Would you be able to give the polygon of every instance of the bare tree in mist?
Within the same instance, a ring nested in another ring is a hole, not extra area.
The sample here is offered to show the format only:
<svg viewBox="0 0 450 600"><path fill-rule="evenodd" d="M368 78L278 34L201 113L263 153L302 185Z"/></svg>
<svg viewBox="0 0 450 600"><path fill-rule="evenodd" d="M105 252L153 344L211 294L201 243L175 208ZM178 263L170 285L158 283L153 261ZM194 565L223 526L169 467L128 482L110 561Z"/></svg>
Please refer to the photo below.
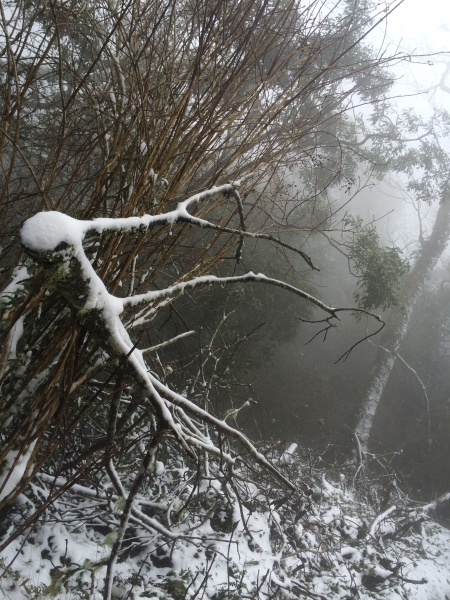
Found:
<svg viewBox="0 0 450 600"><path fill-rule="evenodd" d="M402 341L407 332L411 314L418 296L448 244L450 233L450 156L447 147L450 130L450 116L445 110L436 111L430 121L424 121L411 111L405 111L395 124L389 117L385 118L379 115L374 135L381 147L381 155L386 156L386 167L401 175L405 182L405 191L409 196L418 214L420 229L417 251L414 256L411 270L404 276L398 296L400 306L392 309L383 332L377 340L378 352L368 377L368 389L359 422L356 429L356 434L363 451L367 450L373 420L383 392L397 358L401 358L399 352ZM423 230L421 216L424 206L438 205L431 232L427 233Z"/></svg>

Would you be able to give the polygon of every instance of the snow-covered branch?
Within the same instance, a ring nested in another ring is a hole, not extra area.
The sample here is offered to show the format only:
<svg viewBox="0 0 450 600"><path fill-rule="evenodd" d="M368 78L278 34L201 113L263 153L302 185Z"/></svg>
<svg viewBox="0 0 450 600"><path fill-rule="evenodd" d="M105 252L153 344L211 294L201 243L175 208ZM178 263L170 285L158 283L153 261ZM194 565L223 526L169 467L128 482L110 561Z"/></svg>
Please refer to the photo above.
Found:
<svg viewBox="0 0 450 600"><path fill-rule="evenodd" d="M165 214L121 219L95 219L91 221L79 221L61 213L53 212L39 213L23 223L20 233L21 243L34 259L52 269L57 288L82 319L90 319L90 324L120 359L127 362L132 369L136 382L145 389L150 403L158 418L160 429L171 430L187 453L194 455L196 449L223 456L223 451L215 446L210 438L201 435L198 427L187 417L182 424L175 419L171 407L177 406L179 410L185 411L201 423L211 425L227 437L239 442L256 463L273 473L283 484L295 491L295 486L257 450L244 434L211 414L158 380L150 371L140 350L133 343L120 317L125 308L132 308L150 304L151 308L133 321L134 326L144 323L151 312L155 312L185 290L203 286L237 284L259 282L282 288L319 308L329 316L324 320L338 319L338 313L344 311L354 311L354 308L334 308L302 290L279 280L250 272L245 275L228 277L203 276L176 283L166 288L124 298L119 298L109 293L84 252L83 241L87 234L101 234L107 232L130 232L145 228L190 220L188 208L206 199L219 194L232 195L237 184L226 184L199 193L178 204L175 210ZM377 316L361 310L379 320ZM235 463L230 456L227 461ZM244 230L235 232L244 235Z"/></svg>

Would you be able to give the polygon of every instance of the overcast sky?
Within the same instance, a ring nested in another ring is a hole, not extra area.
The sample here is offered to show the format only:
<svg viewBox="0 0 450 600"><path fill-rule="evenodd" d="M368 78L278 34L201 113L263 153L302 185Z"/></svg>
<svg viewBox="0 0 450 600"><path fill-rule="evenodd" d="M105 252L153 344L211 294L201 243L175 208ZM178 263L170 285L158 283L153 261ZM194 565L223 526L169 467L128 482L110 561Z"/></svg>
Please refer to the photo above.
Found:
<svg viewBox="0 0 450 600"><path fill-rule="evenodd" d="M423 41L431 41L436 45L440 45L442 49L448 48L449 37L450 13L450 5L448 0L404 0L403 4L389 16L390 30L397 35L403 36L409 48L410 43L414 44L415 39L419 45ZM432 40L428 38L432 35ZM447 30L444 28L447 24Z"/></svg>
<svg viewBox="0 0 450 600"><path fill-rule="evenodd" d="M449 53L439 56L435 55L428 58L416 59L411 65L405 64L399 65L395 72L402 76L400 88L403 93L409 93L422 90L436 85L444 70L443 61L449 62L450 58L450 0L404 0L403 4L388 17L387 36L392 45L400 45L399 50L416 54L435 53ZM450 109L450 95L438 91L434 93L424 94L422 98L418 97L413 100L417 110L426 111L430 101L436 106L444 106ZM406 99L401 103L411 105L412 101ZM434 65L427 64L430 60ZM449 75L446 83L450 82Z"/></svg>
<svg viewBox="0 0 450 600"><path fill-rule="evenodd" d="M450 62L450 0L404 0L403 4L388 16L387 24L380 26L371 39L378 48L383 42L389 44L388 55L394 53L397 48L402 53L421 54L448 53L444 54L414 58L411 63L405 61L400 63L392 70L397 78L397 83L392 95L397 96L395 103L402 108L412 108L426 119L430 116L434 108L446 107L450 111L450 95L439 90L427 91L437 84L445 69L444 61ZM358 211L367 219L371 213L378 217L394 209L389 215L378 224L384 238L404 247L408 246L410 240L417 239L418 223L416 211L401 199L403 195L386 183L372 189L367 206L363 202L364 212L358 204ZM429 208L424 205L422 214L426 231L432 227L437 205ZM445 80L450 87L450 73Z"/></svg>

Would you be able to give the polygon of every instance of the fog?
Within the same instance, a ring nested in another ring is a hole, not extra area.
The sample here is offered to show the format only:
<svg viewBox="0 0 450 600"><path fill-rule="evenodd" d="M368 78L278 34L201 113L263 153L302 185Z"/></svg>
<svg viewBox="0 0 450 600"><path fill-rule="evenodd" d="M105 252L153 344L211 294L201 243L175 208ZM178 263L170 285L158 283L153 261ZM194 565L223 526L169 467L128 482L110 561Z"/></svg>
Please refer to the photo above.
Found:
<svg viewBox="0 0 450 600"><path fill-rule="evenodd" d="M14 600L42 597L201 600L340 598L448 600L450 552L450 248L450 16L445 2L416 0L204 1L32 2L5 0L0 27L0 520L0 596Z"/></svg>
<svg viewBox="0 0 450 600"><path fill-rule="evenodd" d="M346 359L336 362L357 339L364 337L366 324L346 316L339 327L310 341L318 329L317 325L301 325L290 341L278 345L274 353L251 378L258 404L242 416L242 426L263 439L297 441L309 452L322 454L324 461L346 461L355 450L354 434L374 365L379 337L358 345ZM450 378L447 323L450 319L449 272L449 250L446 246L410 308L411 316L404 337L396 348L403 362L397 360L387 381L373 421L369 447L371 451L387 456L394 466L402 484L413 495L426 500L449 490L450 472L447 459L450 448ZM430 118L435 110L450 108L450 53L450 18L446 1L435 0L425 3L420 0L407 0L390 16L386 27L377 29L372 35L372 45L390 51L394 49L411 54L411 59L401 61L392 68L396 81L392 91L397 113L411 108L425 120ZM420 240L432 235L440 200L419 206L405 188L405 178L391 173L381 182L373 180L347 204L348 197L338 191L333 194L336 205L344 205L338 214L359 216L367 223L374 222L384 246L398 246L413 267L421 248ZM351 305L356 283L350 274L348 260L337 251L327 248L318 261L321 272L314 280L324 302L334 306ZM448 152L449 140L442 136L438 144ZM323 240L311 239L309 245L317 250ZM360 112L368 118L370 111L363 105ZM390 311L378 311L386 320ZM334 238L342 241L343 236L338 234Z"/></svg>

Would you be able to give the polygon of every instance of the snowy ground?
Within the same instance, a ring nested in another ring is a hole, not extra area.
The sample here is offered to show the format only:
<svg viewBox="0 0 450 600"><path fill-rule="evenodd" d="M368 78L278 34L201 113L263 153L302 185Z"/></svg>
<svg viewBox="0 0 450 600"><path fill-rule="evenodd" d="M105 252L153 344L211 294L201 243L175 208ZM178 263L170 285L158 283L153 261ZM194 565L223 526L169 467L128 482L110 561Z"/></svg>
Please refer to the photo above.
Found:
<svg viewBox="0 0 450 600"><path fill-rule="evenodd" d="M256 598L345 598L405 600L447 600L450 595L450 531L429 519L433 507L411 506L399 492L385 511L380 513L348 487L347 480L343 475L335 481L317 471L305 478L303 464L290 453L279 458L292 477L295 473L305 492L297 498L282 495L280 490L264 490L243 474L240 494L233 493L221 476L217 465L209 465L210 473L217 472L217 477L204 478L196 488L187 508L183 506L194 488L180 459L157 465L153 485L137 498L135 516L131 519L114 580L113 597L125 599L152 598L182 600ZM34 530L17 538L2 554L3 577L0 581L0 597L9 600L52 597L62 600L82 598L97 600L101 598L106 565L122 503L104 488L104 493L79 485L62 497ZM21 518L46 496L51 477L43 475L33 486L16 511L3 538L12 532ZM155 531L154 523L160 523L160 532Z"/></svg>

